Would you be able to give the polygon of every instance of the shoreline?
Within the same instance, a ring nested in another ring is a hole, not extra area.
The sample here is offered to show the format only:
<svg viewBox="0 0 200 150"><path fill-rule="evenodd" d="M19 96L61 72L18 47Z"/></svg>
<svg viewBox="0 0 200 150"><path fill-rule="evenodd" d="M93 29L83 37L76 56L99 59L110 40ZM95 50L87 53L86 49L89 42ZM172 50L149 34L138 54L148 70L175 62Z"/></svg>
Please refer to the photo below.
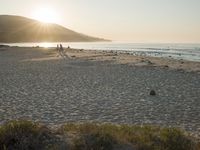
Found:
<svg viewBox="0 0 200 150"><path fill-rule="evenodd" d="M92 50L78 49L74 49L68 48L70 49L65 49L65 54L71 58L83 59L87 60L96 61L112 61L113 63L120 64L125 64L135 66L146 66L167 68L171 69L175 69L192 72L196 72L200 73L200 62L194 61L185 60L181 59L179 60L172 57L169 58L165 57L158 57L148 56L142 55L144 56L138 55L136 55L120 51L116 51L110 50L112 51L102 50Z"/></svg>
<svg viewBox="0 0 200 150"><path fill-rule="evenodd" d="M86 44L83 42L74 43L69 42L67 43L63 42L63 47L67 47L69 46L73 48L74 49L82 49L96 51L105 51L109 52L111 51L119 53L134 55L138 56L163 58L167 58L171 59L180 60L200 62L199 47L200 45L197 43L119 43L115 43L97 42L90 42ZM55 48L56 43L47 43L41 42L43 43L34 43L24 44L26 43L18 44L16 42L16 45L12 44L9 46L14 46L25 47L29 48L30 47L44 47Z"/></svg>

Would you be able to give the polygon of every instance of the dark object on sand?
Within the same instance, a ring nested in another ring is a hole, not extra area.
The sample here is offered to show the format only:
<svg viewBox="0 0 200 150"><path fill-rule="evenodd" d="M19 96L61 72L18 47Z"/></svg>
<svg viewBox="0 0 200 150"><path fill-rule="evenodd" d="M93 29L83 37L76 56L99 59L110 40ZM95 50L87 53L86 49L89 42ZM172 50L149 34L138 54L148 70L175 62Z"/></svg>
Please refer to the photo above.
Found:
<svg viewBox="0 0 200 150"><path fill-rule="evenodd" d="M156 94L157 93L153 90L151 90L150 93L151 96L155 96Z"/></svg>
<svg viewBox="0 0 200 150"><path fill-rule="evenodd" d="M166 68L169 68L169 66L167 65L163 66Z"/></svg>
<svg viewBox="0 0 200 150"><path fill-rule="evenodd" d="M154 64L149 60L145 61L150 65Z"/></svg>

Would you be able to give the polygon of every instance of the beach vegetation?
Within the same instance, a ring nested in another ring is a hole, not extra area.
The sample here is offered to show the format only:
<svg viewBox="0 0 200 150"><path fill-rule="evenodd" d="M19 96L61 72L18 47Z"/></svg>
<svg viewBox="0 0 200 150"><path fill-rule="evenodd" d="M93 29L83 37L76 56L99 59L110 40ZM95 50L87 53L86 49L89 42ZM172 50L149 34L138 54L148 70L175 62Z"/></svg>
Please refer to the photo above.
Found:
<svg viewBox="0 0 200 150"><path fill-rule="evenodd" d="M79 149L83 150L88 149L103 150L109 148L110 149L114 149L120 145L125 145L137 150L193 150L198 149L194 139L188 134L180 129L176 128L168 128L164 127L164 128L156 126L145 126L125 125L103 124L98 124L90 123L92 124L85 123L83 124L67 124L62 127L62 132L67 133L76 133L78 136L78 143L75 139L75 149Z"/></svg>
<svg viewBox="0 0 200 150"><path fill-rule="evenodd" d="M200 150L200 144L198 140L182 130L177 128L153 126L143 125L145 126L133 125L122 125L110 124L88 123L69 123L65 124L58 128L54 129L50 129L45 126L38 123L34 123L30 121L20 120L22 121L12 121L4 124L0 126L0 150L8 150L12 149L19 150L43 150L47 150L52 149L57 150L61 149L65 146L66 149L73 150L116 150L120 149L147 150Z"/></svg>

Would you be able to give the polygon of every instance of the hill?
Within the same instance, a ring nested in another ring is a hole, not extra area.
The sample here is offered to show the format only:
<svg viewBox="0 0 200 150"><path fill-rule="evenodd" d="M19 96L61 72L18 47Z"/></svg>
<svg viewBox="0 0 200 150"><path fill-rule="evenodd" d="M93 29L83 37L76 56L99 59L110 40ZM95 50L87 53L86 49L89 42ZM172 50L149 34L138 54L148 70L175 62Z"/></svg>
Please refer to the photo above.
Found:
<svg viewBox="0 0 200 150"><path fill-rule="evenodd" d="M88 42L103 41L107 41L104 39L98 38L85 35L71 30L59 25L55 24L45 24L35 20L19 16L4 15L0 15L0 42L3 43L7 43L28 42Z"/></svg>

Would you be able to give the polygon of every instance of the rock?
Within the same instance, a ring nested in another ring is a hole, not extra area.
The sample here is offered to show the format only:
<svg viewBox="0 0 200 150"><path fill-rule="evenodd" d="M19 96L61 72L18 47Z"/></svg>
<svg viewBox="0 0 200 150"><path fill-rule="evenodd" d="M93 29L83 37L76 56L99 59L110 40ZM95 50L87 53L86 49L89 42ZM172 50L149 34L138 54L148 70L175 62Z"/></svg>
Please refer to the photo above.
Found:
<svg viewBox="0 0 200 150"><path fill-rule="evenodd" d="M151 90L150 93L151 96L155 96L156 94L157 93L153 90Z"/></svg>
<svg viewBox="0 0 200 150"><path fill-rule="evenodd" d="M142 59L141 62L145 62L146 61Z"/></svg>
<svg viewBox="0 0 200 150"><path fill-rule="evenodd" d="M167 65L163 66L166 68L169 68L169 66Z"/></svg>
<svg viewBox="0 0 200 150"><path fill-rule="evenodd" d="M149 60L146 61L146 62L151 65L154 64Z"/></svg>

